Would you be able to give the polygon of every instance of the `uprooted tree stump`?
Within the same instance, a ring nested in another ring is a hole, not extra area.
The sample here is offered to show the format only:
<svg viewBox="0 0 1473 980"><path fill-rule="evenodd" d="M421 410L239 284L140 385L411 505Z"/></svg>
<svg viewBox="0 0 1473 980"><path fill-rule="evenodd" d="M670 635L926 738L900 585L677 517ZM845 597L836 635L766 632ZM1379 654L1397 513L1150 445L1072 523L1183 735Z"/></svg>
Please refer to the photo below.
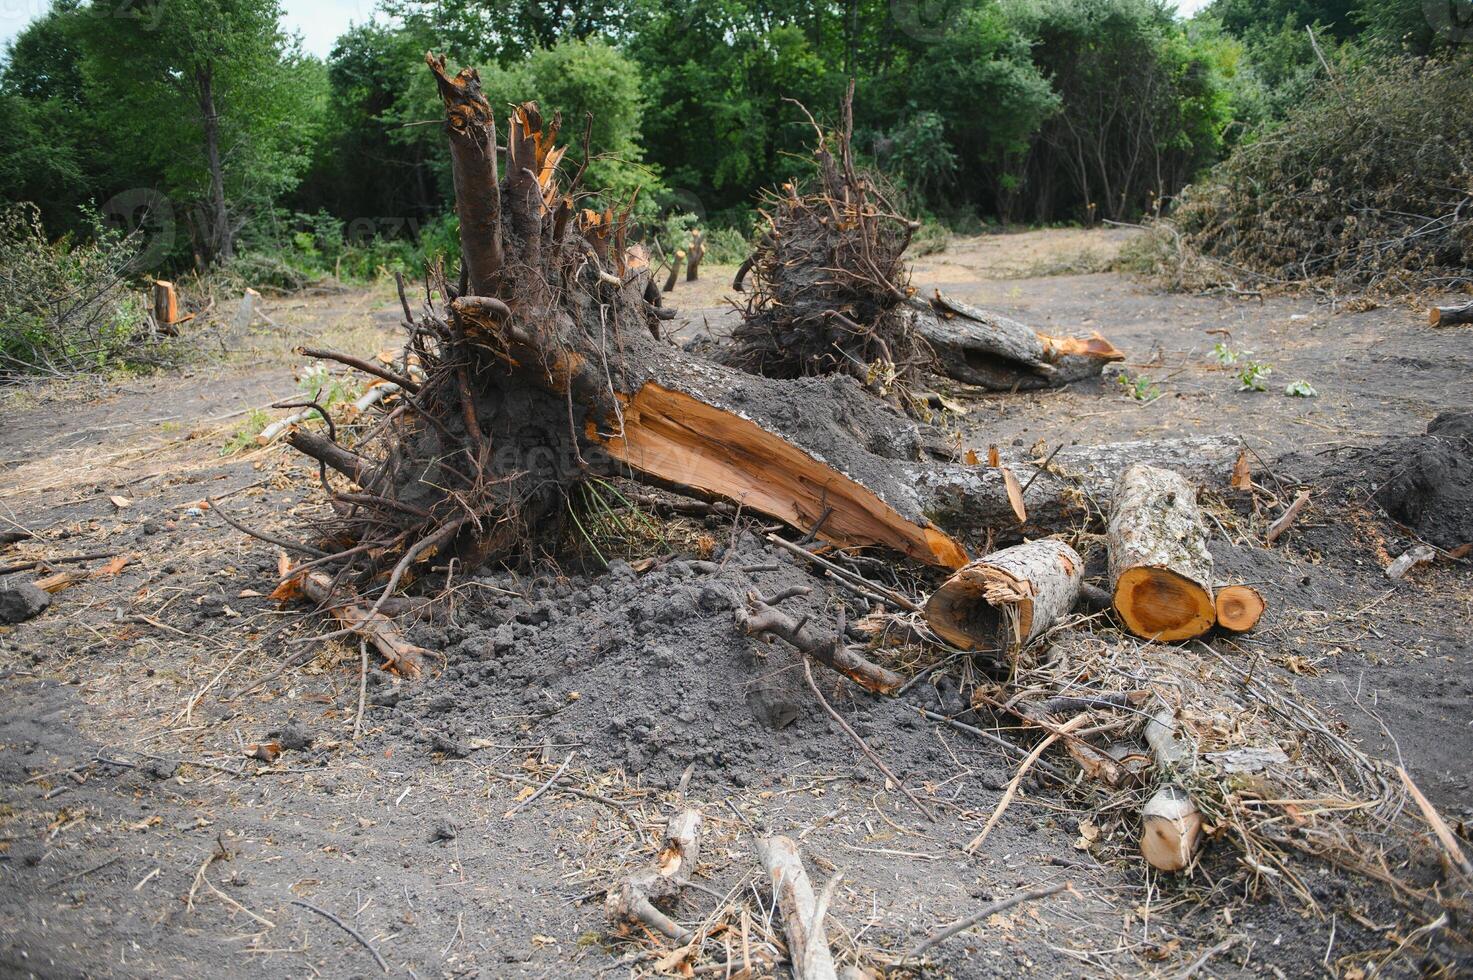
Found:
<svg viewBox="0 0 1473 980"><path fill-rule="evenodd" d="M853 126L853 83L842 105L842 122L837 132L828 132L809 116L817 137L815 149L816 176L807 186L791 181L769 196L764 208L772 225L739 272L734 286L740 291L749 271L755 283L741 322L733 332L735 347L724 355L729 364L772 377L793 377L841 372L867 382L874 366L902 374L917 372L928 361L928 352L918 343L907 303L912 294L903 255L919 223L903 217L887 198L887 190L878 175L856 169L851 150Z"/></svg>

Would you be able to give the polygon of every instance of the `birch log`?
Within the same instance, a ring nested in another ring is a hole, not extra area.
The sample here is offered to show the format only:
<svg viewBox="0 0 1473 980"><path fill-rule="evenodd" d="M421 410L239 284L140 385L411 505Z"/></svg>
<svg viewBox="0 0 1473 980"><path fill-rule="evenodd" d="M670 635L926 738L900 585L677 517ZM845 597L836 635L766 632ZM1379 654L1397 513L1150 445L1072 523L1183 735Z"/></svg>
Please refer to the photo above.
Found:
<svg viewBox="0 0 1473 980"><path fill-rule="evenodd" d="M788 837L776 836L759 840L757 847L759 857L772 882L775 901L782 915L794 980L837 980L836 970L823 924L826 908L816 896L802 863L797 844Z"/></svg>
<svg viewBox="0 0 1473 980"><path fill-rule="evenodd" d="M1189 866L1200 843L1204 820L1186 788L1171 780L1176 768L1191 761L1192 749L1178 737L1178 727L1173 711L1163 711L1147 722L1144 735L1159 768L1168 778L1143 808L1140 849L1147 861L1158 870L1177 873Z"/></svg>
<svg viewBox="0 0 1473 980"><path fill-rule="evenodd" d="M947 641L964 650L995 650L1015 654L1067 616L1079 601L1084 561L1068 544L1055 539L1043 539L1004 549L966 566L945 582L929 599L924 613L932 628Z"/></svg>
<svg viewBox="0 0 1473 980"><path fill-rule="evenodd" d="M1214 626L1216 615L1212 586L1213 561L1207 546L1207 530L1197 503L1196 489L1178 472L1137 464L1124 471L1117 482L1107 535L1115 610L1128 631L1143 638L1169 642L1198 637Z"/></svg>

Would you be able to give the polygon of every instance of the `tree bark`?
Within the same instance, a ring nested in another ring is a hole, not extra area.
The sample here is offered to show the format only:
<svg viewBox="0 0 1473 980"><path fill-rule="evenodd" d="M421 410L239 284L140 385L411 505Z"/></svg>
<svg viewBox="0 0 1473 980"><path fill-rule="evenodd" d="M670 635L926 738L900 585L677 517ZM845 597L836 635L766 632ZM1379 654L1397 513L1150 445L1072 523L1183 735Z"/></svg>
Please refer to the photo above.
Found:
<svg viewBox="0 0 1473 980"><path fill-rule="evenodd" d="M835 966L823 924L826 908L820 906L803 865L797 844L790 838L777 836L759 840L757 847L759 857L772 883L775 901L782 915L794 980L837 980Z"/></svg>
<svg viewBox="0 0 1473 980"><path fill-rule="evenodd" d="M214 261L229 261L234 258L233 238L224 186L223 166L220 149L219 118L214 97L212 67L199 69L196 75L196 86L205 143L205 152L210 184L210 224L209 245Z"/></svg>
<svg viewBox="0 0 1473 980"><path fill-rule="evenodd" d="M1124 359L1124 355L1097 332L1087 339L1050 337L1010 318L977 308L937 292L930 310L916 311L917 330L936 354L936 364L941 373L963 382L992 390L1013 391L1058 387L1090 377L1098 377L1106 364Z"/></svg>
<svg viewBox="0 0 1473 980"><path fill-rule="evenodd" d="M1473 323L1473 301L1462 305L1439 307L1433 307L1429 309L1429 323L1433 326L1445 326L1467 324Z"/></svg>
<svg viewBox="0 0 1473 980"><path fill-rule="evenodd" d="M964 650L993 650L1015 655L1071 613L1079 599L1084 562L1070 546L1056 539L1043 539L999 551L969 565L955 574L932 595L924 610L931 627L948 642Z"/></svg>
<svg viewBox="0 0 1473 980"><path fill-rule="evenodd" d="M1207 529L1198 506L1196 488L1177 472L1137 463L1123 473L1116 489L1108 531L1109 561L1115 608L1124 625L1135 635L1148 639L1174 641L1199 637L1214 625L1216 618L1212 589L1213 560L1207 546Z"/></svg>
<svg viewBox="0 0 1473 980"><path fill-rule="evenodd" d="M686 809L675 814L668 823L654 868L634 875L606 893L605 908L610 922L620 934L627 934L632 924L643 923L678 942L689 942L692 935L658 908L655 904L670 902L680 895L699 861L701 841L702 813L695 809Z"/></svg>

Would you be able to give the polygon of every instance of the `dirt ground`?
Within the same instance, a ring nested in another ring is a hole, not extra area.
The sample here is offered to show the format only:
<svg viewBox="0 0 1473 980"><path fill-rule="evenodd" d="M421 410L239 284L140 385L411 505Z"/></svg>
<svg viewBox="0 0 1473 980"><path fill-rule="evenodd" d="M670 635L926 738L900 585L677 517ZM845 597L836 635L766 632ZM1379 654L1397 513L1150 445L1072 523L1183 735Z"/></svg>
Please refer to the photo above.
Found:
<svg viewBox="0 0 1473 980"><path fill-rule="evenodd" d="M708 831L696 882L676 907L681 923L718 922L728 953L700 976L787 975L753 953L772 918L751 845L757 829L796 836L819 883L835 878L829 934L841 963L875 965L992 900L1069 881L1071 894L1018 906L933 951L926 976L1451 976L1473 965L1455 935L1468 924L1417 918L1341 873L1314 873L1322 914L1224 891L1226 854L1177 879L1147 874L1120 824L1093 841L1090 796L1030 780L977 855L961 850L993 811L1019 762L996 746L918 714L964 710L944 670L904 699L873 699L819 678L834 707L940 815L929 822L867 761L809 693L798 658L742 635L730 612L747 592L815 587L804 610L818 614L835 600L805 566L767 550L752 524L712 518L651 533L663 559L644 572L609 552L609 571L534 566L456 572L447 611L412 634L446 660L418 686L370 670L360 718L358 645L317 639L325 626L266 598L276 581L275 550L228 527L218 513L290 536L321 511L316 475L281 448L252 448L253 411L297 394L298 343L367 352L393 345L400 313L391 290L377 289L267 302L274 325L223 341L223 351L195 368L151 377L14 389L0 395L0 526L36 536L0 550L0 566L83 555L96 575L59 593L44 615L0 635L0 976L26 976L619 976L681 971L653 942L613 938L603 912L602 888L652 861L665 820L682 804L701 807ZM1271 610L1256 632L1211 644L1326 711L1369 753L1402 762L1458 834L1471 822L1473 565L1444 556L1393 583L1383 568L1417 541L1378 511L1373 498L1437 414L1473 406L1470 328L1429 329L1420 312L1316 295L1262 299L1164 294L1107 268L1127 231L1035 231L961 241L916 262L914 281L1063 334L1099 330L1128 355L1124 375L1059 391L1007 395L953 391L967 445L1053 446L1196 434L1240 435L1255 454L1259 481L1286 500L1308 488L1311 504L1277 547L1261 544L1269 514L1230 514L1211 545L1222 577L1258 586ZM725 268L676 290L684 337L729 328ZM760 675L791 709L780 728L750 682ZM1238 390L1247 360L1271 364L1265 391ZM974 714L967 721L1031 745L1009 722ZM1212 358L1216 343L1243 354L1232 368ZM1318 396L1289 397L1284 385L1303 379ZM262 742L283 748L271 762L255 757ZM526 798L560 771L573 779Z"/></svg>

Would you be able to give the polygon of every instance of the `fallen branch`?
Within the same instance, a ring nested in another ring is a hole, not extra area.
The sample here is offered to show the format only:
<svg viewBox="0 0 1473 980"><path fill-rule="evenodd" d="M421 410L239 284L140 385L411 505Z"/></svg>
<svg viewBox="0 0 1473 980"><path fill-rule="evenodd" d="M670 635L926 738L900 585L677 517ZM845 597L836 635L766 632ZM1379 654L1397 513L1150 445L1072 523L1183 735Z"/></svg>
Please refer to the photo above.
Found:
<svg viewBox="0 0 1473 980"><path fill-rule="evenodd" d="M345 629L363 637L386 659L385 667L411 679L418 679L422 674L425 659L435 657L433 652L410 643L402 634L393 619L381 612L374 612L353 599L334 593L332 577L324 572L307 572L293 583L304 595L333 616ZM278 598L290 597L291 589L279 590Z"/></svg>
<svg viewBox="0 0 1473 980"><path fill-rule="evenodd" d="M805 655L846 676L862 687L875 693L892 694L904 684L903 677L866 659L847 644L842 632L830 639L820 639L802 622L797 621L764 601L755 593L748 595L747 608L737 607L736 620L749 635L768 634L782 639Z"/></svg>
<svg viewBox="0 0 1473 980"><path fill-rule="evenodd" d="M1438 307L1430 307L1429 312L1429 324L1433 327L1466 324L1473 323L1473 301L1462 305Z"/></svg>
<svg viewBox="0 0 1473 980"><path fill-rule="evenodd" d="M631 876L605 895L605 908L610 921L619 935L627 935L634 924L645 924L678 943L689 943L694 933L678 924L657 908L655 903L671 901L680 895L699 859L701 840L702 813L695 809L686 809L672 816L666 828L662 845L653 868Z"/></svg>
<svg viewBox="0 0 1473 980"><path fill-rule="evenodd" d="M380 967L386 974L390 972L388 964L367 939L357 930L332 913L308 902L298 899L292 899L291 904L304 908L330 921L349 935L371 954Z"/></svg>
<svg viewBox="0 0 1473 980"><path fill-rule="evenodd" d="M1301 490L1279 518L1270 525L1265 534L1265 543L1271 546L1285 533L1291 528L1310 499L1310 492L1306 490Z"/></svg>
<svg viewBox="0 0 1473 980"><path fill-rule="evenodd" d="M909 960L916 959L929 949L987 919L992 916L1024 903L1050 897L1065 891L1072 891L1072 883L1066 882L1061 884L1034 890L991 903L977 912L934 933L916 945L903 958Z"/></svg>
<svg viewBox="0 0 1473 980"><path fill-rule="evenodd" d="M905 784L884 762L879 756L831 705L825 697L814 679L811 669L811 658L804 657L805 678L823 708L885 776L929 819L934 821L935 817L931 810L909 790Z"/></svg>
<svg viewBox="0 0 1473 980"><path fill-rule="evenodd" d="M1028 772L1050 745L1084 723L1089 715L1082 714L1071 719L1041 741L1023 762L1008 785L996 808L980 832L964 848L965 853L972 854L982 844L1010 805Z"/></svg>
<svg viewBox="0 0 1473 980"><path fill-rule="evenodd" d="M788 837L776 836L759 840L757 846L758 856L772 882L775 902L782 915L794 980L837 980L836 970L823 923L827 908L828 889L821 900L817 899L803 865L797 844Z"/></svg>

